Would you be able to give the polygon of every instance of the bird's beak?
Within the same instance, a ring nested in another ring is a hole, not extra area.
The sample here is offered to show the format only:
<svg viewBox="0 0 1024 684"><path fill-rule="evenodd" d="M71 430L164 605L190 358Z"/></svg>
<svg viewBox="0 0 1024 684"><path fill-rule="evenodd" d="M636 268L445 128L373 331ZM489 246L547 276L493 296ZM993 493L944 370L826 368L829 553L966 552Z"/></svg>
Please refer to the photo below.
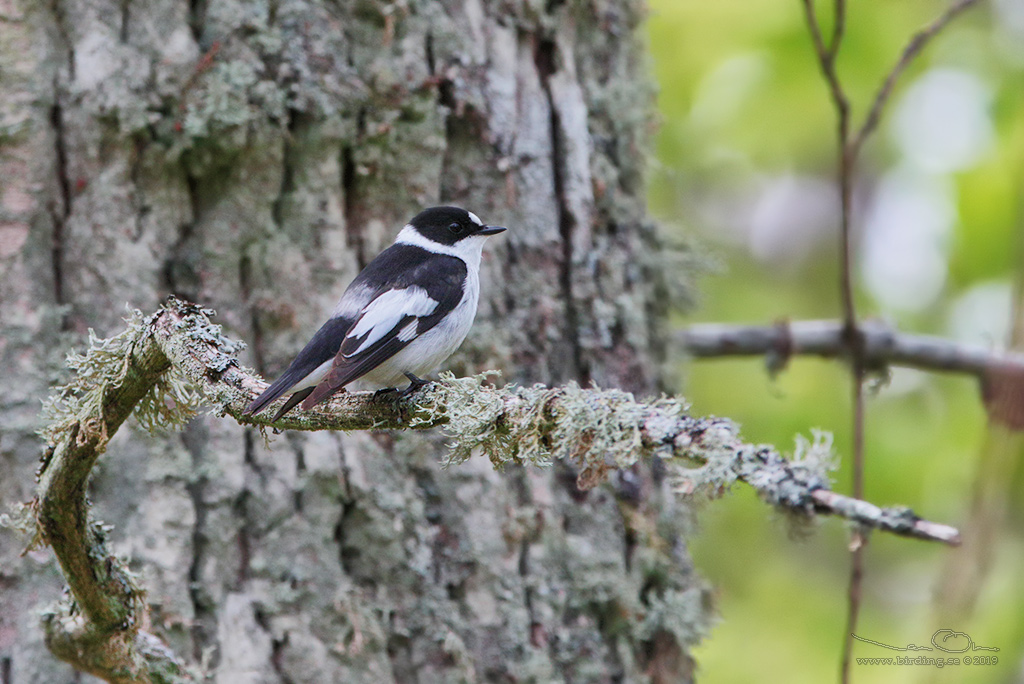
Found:
<svg viewBox="0 0 1024 684"><path fill-rule="evenodd" d="M486 226L481 229L477 231L477 235L489 236L504 232L507 228L500 226Z"/></svg>

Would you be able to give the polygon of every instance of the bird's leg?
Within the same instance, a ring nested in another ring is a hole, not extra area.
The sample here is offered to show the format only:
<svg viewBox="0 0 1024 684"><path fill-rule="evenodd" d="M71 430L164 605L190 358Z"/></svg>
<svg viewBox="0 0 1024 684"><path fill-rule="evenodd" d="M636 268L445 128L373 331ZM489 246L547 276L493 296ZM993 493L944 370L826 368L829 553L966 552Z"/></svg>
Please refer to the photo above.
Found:
<svg viewBox="0 0 1024 684"><path fill-rule="evenodd" d="M430 384L430 381L424 380L409 372L404 372L404 375L410 380L410 384L406 389L401 392L401 396L404 398L418 391L426 385Z"/></svg>
<svg viewBox="0 0 1024 684"><path fill-rule="evenodd" d="M403 374L409 379L410 383L408 387L401 391L394 387L384 388L376 390L373 396L374 400L387 400L398 401L408 397L416 392L426 385L430 384L430 381L421 379L408 371Z"/></svg>

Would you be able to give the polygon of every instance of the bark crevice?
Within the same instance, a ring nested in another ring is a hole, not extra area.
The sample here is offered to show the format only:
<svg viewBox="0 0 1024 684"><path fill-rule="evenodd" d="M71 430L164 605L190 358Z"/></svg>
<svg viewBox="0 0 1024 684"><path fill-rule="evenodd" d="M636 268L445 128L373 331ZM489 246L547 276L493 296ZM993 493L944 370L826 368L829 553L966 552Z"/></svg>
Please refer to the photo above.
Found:
<svg viewBox="0 0 1024 684"><path fill-rule="evenodd" d="M552 89L552 77L558 69L558 47L555 41L549 38L538 38L535 50L535 63L549 108L549 121L551 160L560 239L562 251L560 277L561 297L565 310L565 339L571 343L572 362L574 371L571 375L585 385L590 383L590 373L580 344L578 304L574 290L574 267L577 256L574 252L574 232L576 228L576 220L566 195L565 178L569 172L561 119Z"/></svg>
<svg viewBox="0 0 1024 684"><path fill-rule="evenodd" d="M340 163L341 175L340 179L346 239L346 243L355 255L360 269L364 268L367 262L364 246L364 228L361 224L358 209L356 193L358 184L356 163L354 157L354 146L357 141L349 141L342 146L340 154ZM357 117L357 139L362 135L364 112L360 111Z"/></svg>
<svg viewBox="0 0 1024 684"><path fill-rule="evenodd" d="M54 149L55 171L58 190L58 197L51 209L52 232L51 261L55 302L59 305L66 304L64 256L67 224L71 213L72 199L71 181L68 176L68 161L66 135L63 112L59 101L55 101L51 108L50 121L54 137ZM58 84L54 82L55 100L60 98ZM64 316L64 327L69 323Z"/></svg>
<svg viewBox="0 0 1024 684"><path fill-rule="evenodd" d="M191 457L191 470L193 475L186 488L193 510L194 519L190 539L192 548L191 561L187 574L189 595L192 611L192 623L191 632L193 661L200 662L204 651L210 644L216 631L211 627L216 623L216 615L212 608L212 603L204 588L203 568L207 561L209 542L206 532L208 512L204 495L207 484L206 468L203 445L207 436L196 432L205 432L204 426L197 421L185 427L181 437L184 444Z"/></svg>

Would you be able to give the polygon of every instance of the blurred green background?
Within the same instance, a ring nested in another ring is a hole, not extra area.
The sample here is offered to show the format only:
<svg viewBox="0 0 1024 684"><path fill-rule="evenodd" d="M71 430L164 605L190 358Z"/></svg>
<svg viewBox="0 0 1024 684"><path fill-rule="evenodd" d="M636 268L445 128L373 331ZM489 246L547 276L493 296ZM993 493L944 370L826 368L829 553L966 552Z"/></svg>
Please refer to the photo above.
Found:
<svg viewBox="0 0 1024 684"><path fill-rule="evenodd" d="M649 201L658 220L715 255L718 266L701 281L702 300L695 310L677 319L678 326L701 321L770 323L779 318L838 318L840 309L837 263L836 118L813 52L800 0L651 0L649 30L660 117ZM1024 159L1024 0L994 0L969 10L938 36L899 81L880 127L864 149L855 185L856 281L859 315L885 318L901 328L1000 349L1008 344L1022 262ZM1007 500L1006 510L982 527L992 533L990 565L979 577L952 585L978 598L972 610L944 614L942 574L971 565L963 550L876 534L868 547L859 636L894 645L927 645L937 628L967 632L977 644L1000 648L995 666L852 666L854 682L1024 682L1024 541L1019 438L989 427L975 380L900 369L868 398L866 421L866 499L881 505L907 505L928 519L965 526L979 470L991 473L1000 457L1005 463L983 501ZM740 485L725 499L704 506L692 550L701 572L715 586L721 622L696 653L702 682L837 682L846 615L849 563L847 526L835 519L823 520L809 538L793 539L785 521ZM849 492L852 417L849 373L838 363L796 358L777 379L769 379L762 359L685 362L682 390L698 413L729 416L741 424L746 439L792 449L795 435L817 427L833 432L841 465L835 476L838 491ZM938 16L948 4L921 0L851 2L838 65L858 127L877 88L912 34ZM856 643L854 657L908 655ZM817 6L830 34L831 2Z"/></svg>

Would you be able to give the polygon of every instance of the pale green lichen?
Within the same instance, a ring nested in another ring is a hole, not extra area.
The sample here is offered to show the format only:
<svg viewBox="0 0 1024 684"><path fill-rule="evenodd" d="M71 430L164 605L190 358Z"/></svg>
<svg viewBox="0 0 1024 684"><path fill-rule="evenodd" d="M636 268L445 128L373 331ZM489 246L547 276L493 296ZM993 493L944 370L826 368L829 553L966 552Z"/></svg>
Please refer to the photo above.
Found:
<svg viewBox="0 0 1024 684"><path fill-rule="evenodd" d="M88 417L102 416L102 403L107 390L120 386L128 375L133 354L141 345L149 333L149 319L137 310L130 310L125 320L126 326L122 332L110 338L100 338L90 328L88 350L83 354L72 352L67 355L66 365L73 373L71 380L53 391L43 402L42 414L45 422L38 434L51 445L78 421ZM196 414L202 403L191 382L175 369L171 368L160 376L135 408L134 415L145 430L156 431L179 427Z"/></svg>
<svg viewBox="0 0 1024 684"><path fill-rule="evenodd" d="M835 471L839 465L837 456L833 449L833 436L831 432L815 428L811 430L812 439L808 440L805 436L798 434L795 439L796 443L794 453L790 459L791 463L823 478L827 478L827 473Z"/></svg>
<svg viewBox="0 0 1024 684"><path fill-rule="evenodd" d="M729 421L712 419L711 424L701 435L699 453L691 454L702 464L698 467L685 467L682 458L672 461L670 480L675 492L680 496L709 498L720 496L737 480L741 480L754 488L762 499L787 515L793 536L802 536L806 531L806 523L812 519L813 507L810 496L814 490L830 488L829 472L836 468L836 458L832 449L832 437L829 432L812 430L812 440L798 434L793 456L788 460L768 445L750 445L742 442L734 425Z"/></svg>
<svg viewBox="0 0 1024 684"><path fill-rule="evenodd" d="M447 372L418 402L419 413L411 420L411 426L444 422L446 434L452 439L446 465L459 464L478 451L486 455L497 469L509 463L548 466L555 458L573 462L579 467L579 486L586 489L602 482L610 471L629 468L645 455L655 455L668 461L676 494L713 496L721 493L739 479L749 483L770 504L789 509L806 510L809 491L829 486L828 471L834 467L830 435L816 430L811 441L798 436L794 457L789 461L769 446L743 444L733 423L717 418L696 419L686 415L687 406L680 400L664 397L645 403L637 401L632 394L618 390L583 389L576 382L555 389L542 385L497 389L484 383L489 373L460 379Z"/></svg>
<svg viewBox="0 0 1024 684"><path fill-rule="evenodd" d="M283 120L286 112L283 91L272 82L261 80L254 64L239 59L216 63L211 70L201 78L192 98L187 104L182 131L193 138L210 138L244 126L257 119L266 116Z"/></svg>
<svg viewBox="0 0 1024 684"><path fill-rule="evenodd" d="M22 553L27 553L42 547L45 543L36 520L35 512L31 504L24 503L8 504L8 512L0 515L0 528L8 529L20 536L28 539L28 543Z"/></svg>
<svg viewBox="0 0 1024 684"><path fill-rule="evenodd" d="M486 455L496 467L523 462L544 466L559 458L575 462L580 468L580 485L588 488L603 480L609 470L628 468L642 456L644 430L647 423L679 419L686 407L676 399L663 398L647 403L638 402L632 394L618 390L585 390L575 383L554 389L540 384L529 387L508 386L500 390L484 385L484 379L492 372L460 379L447 372L419 405L423 413L412 426L446 420L445 432L454 439L445 465L462 463L477 449Z"/></svg>
<svg viewBox="0 0 1024 684"><path fill-rule="evenodd" d="M194 307L201 317L191 317L187 320L180 320L173 325L180 331L184 330L190 339L208 344L210 348L202 362L206 373L217 374L224 373L230 366L239 366L237 355L247 347L244 342L226 337L223 333L223 327L208 320L216 313L211 309L191 305L172 298L167 307ZM136 415L146 429L151 430L184 424L206 406L208 415L219 416L227 415L225 405L224 386L216 383L204 383L189 379L185 371L172 364L171 369L160 378L175 387L179 386L187 392L185 410L177 423L163 422L156 424L145 422L142 415L148 395L136 410ZM175 397L171 397L172 404Z"/></svg>
<svg viewBox="0 0 1024 684"><path fill-rule="evenodd" d="M668 589L660 594L649 597L642 621L636 629L638 638L645 640L653 639L658 632L668 632L683 646L693 646L700 642L709 632L711 625L711 608L708 594L700 585L683 589Z"/></svg>
<svg viewBox="0 0 1024 684"><path fill-rule="evenodd" d="M143 429L152 432L159 432L181 428L204 406L193 384L173 368L159 377L151 389L136 406L133 415Z"/></svg>

